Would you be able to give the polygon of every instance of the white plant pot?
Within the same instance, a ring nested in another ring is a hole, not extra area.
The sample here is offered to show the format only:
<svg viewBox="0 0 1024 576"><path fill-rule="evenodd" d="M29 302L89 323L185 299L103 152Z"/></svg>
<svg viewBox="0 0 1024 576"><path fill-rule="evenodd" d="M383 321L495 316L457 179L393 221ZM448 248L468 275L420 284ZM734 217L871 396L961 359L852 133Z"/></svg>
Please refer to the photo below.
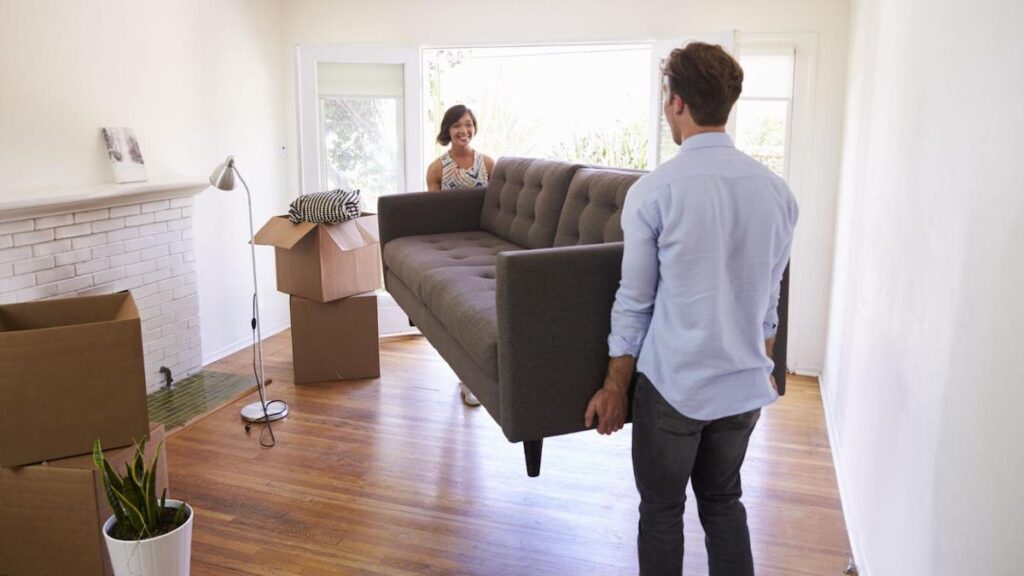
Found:
<svg viewBox="0 0 1024 576"><path fill-rule="evenodd" d="M103 524L103 531L115 576L188 576L190 572L191 540L194 512L188 504L175 500L167 499L167 506L177 508L184 505L188 511L188 517L183 525L168 533L154 538L137 541L129 541L114 539L108 534L116 519L113 515Z"/></svg>

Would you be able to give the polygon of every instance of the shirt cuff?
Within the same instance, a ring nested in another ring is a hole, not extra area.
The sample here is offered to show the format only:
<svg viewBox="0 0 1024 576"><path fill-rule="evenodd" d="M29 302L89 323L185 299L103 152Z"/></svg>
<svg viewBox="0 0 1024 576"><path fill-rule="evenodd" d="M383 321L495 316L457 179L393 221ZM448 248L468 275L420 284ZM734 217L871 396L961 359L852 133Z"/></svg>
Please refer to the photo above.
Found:
<svg viewBox="0 0 1024 576"><path fill-rule="evenodd" d="M638 357L642 342L633 344L620 336L610 335L608 339L609 357L631 356Z"/></svg>
<svg viewBox="0 0 1024 576"><path fill-rule="evenodd" d="M763 332L765 340L775 337L778 329L778 324L774 322L764 322L763 325Z"/></svg>

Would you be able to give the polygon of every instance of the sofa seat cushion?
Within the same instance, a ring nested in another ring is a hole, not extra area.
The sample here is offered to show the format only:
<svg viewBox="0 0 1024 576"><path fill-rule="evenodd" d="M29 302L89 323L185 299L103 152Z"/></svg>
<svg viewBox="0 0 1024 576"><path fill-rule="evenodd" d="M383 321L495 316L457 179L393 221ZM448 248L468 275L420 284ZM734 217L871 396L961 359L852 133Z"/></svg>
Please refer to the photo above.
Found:
<svg viewBox="0 0 1024 576"><path fill-rule="evenodd" d="M497 337L495 268L498 253L523 249L484 231L475 231L433 235L404 237L393 240L385 245L383 258L389 271L402 281L431 312L481 369L496 376L497 366Z"/></svg>

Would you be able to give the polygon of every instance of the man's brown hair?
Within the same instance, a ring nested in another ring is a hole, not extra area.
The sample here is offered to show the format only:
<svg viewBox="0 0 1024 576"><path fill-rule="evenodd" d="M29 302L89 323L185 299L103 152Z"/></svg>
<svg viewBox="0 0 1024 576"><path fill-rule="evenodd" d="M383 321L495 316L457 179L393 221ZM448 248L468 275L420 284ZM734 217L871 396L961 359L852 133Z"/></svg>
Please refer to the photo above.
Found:
<svg viewBox="0 0 1024 576"><path fill-rule="evenodd" d="M694 42L673 51L664 65L663 73L667 80L670 93L679 95L690 111L692 117L699 126L717 126L726 124L732 107L741 94L743 78L743 71L739 63L720 46Z"/></svg>

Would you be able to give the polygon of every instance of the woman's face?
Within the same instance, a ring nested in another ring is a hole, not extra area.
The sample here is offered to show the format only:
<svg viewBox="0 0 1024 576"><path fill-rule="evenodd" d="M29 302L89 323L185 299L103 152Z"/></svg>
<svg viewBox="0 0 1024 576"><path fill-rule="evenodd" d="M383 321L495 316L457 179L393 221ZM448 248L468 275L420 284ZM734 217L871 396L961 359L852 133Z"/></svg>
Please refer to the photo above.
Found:
<svg viewBox="0 0 1024 576"><path fill-rule="evenodd" d="M468 146L475 133L475 126L472 118L468 112L449 128L449 136L453 144L462 147Z"/></svg>

